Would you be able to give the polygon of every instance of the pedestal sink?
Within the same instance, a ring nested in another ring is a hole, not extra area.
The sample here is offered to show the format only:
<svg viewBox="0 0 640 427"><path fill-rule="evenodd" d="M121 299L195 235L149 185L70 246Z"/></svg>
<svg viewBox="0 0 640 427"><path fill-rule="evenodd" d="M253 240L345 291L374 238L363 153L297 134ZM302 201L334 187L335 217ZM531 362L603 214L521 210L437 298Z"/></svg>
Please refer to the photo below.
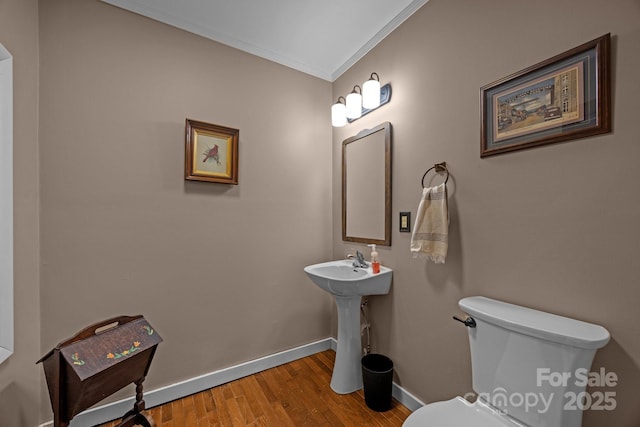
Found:
<svg viewBox="0 0 640 427"><path fill-rule="evenodd" d="M360 361L362 357L360 327L360 306L362 296L387 294L390 289L392 274L392 270L382 266L379 274L373 274L371 267L365 268L353 267L351 260L338 260L308 266L304 268L305 273L317 286L333 295L336 302L338 315L338 339L335 362L330 386L336 393L345 394L359 390L363 387Z"/></svg>

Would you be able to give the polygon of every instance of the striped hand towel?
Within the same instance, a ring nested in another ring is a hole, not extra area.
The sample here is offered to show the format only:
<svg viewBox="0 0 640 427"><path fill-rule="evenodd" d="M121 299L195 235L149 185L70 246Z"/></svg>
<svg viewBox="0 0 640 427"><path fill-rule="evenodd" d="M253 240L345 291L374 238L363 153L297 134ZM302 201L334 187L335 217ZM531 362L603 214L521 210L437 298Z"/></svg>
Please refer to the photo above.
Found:
<svg viewBox="0 0 640 427"><path fill-rule="evenodd" d="M446 186L444 183L433 187L424 188L421 200L417 212L411 240L411 252L414 258L427 258L431 260L435 263L444 263L447 254L448 246L448 230L449 220L447 194Z"/></svg>

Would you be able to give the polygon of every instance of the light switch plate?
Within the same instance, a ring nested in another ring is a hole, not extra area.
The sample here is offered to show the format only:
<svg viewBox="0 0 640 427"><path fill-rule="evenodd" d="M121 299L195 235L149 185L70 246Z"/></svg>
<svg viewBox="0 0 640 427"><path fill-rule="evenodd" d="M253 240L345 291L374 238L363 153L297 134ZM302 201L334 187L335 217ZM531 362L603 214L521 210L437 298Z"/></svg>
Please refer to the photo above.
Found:
<svg viewBox="0 0 640 427"><path fill-rule="evenodd" d="M411 224L410 226L411 220L411 212L400 212L399 217L399 231L402 232L410 232Z"/></svg>

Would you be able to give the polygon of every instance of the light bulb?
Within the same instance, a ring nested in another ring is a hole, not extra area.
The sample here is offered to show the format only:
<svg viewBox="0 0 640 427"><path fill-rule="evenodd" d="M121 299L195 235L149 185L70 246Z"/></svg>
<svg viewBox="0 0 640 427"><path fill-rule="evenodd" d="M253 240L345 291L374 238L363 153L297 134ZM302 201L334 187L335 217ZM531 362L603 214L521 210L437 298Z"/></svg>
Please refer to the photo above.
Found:
<svg viewBox="0 0 640 427"><path fill-rule="evenodd" d="M380 84L377 73L372 73L370 79L363 84L362 97L362 104L365 109L373 109L377 108L380 104ZM374 79L374 74L375 76L376 79Z"/></svg>
<svg viewBox="0 0 640 427"><path fill-rule="evenodd" d="M360 93L356 92L356 88L361 89L357 84L351 93L347 95L346 100L346 117L350 119L356 119L361 117L362 113L362 96Z"/></svg>
<svg viewBox="0 0 640 427"><path fill-rule="evenodd" d="M331 109L332 127L342 127L347 124L346 109L346 105L339 100L344 98L339 96L338 102L332 105Z"/></svg>

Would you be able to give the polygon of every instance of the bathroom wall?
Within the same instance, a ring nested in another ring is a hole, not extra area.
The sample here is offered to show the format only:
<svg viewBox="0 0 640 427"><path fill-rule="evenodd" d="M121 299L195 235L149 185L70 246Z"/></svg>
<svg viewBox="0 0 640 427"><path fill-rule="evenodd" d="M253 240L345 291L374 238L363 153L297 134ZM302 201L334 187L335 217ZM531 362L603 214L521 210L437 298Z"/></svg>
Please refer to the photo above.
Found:
<svg viewBox="0 0 640 427"><path fill-rule="evenodd" d="M572 1L431 0L334 83L333 100L367 78L373 70L380 75L382 84L392 83L392 102L346 127L333 130L333 179L334 257L341 257L355 244L341 242L340 225L341 142L361 130L389 120L393 127L393 246L378 248L383 264L395 269L391 294L370 298L373 349L394 359L397 382L427 403L471 392L467 331L450 317L460 312L456 303L463 296L483 295L604 325L611 333L612 341L597 354L593 367L618 374L618 386L592 389L617 393L615 411L587 411L584 427L633 427L640 424L637 390L640 378L640 325L635 318L640 297L640 265L636 259L640 251L640 200L637 185L640 180L638 130L640 87L636 81L640 71L640 4L637 0L595 1ZM480 87L610 32L612 36L613 133L482 159L479 155L479 91ZM415 215L421 192L420 179L427 168L446 160L451 173L449 184L451 218L449 255L444 266L410 258L410 234L398 233L398 211L411 211Z"/></svg>
<svg viewBox="0 0 640 427"><path fill-rule="evenodd" d="M37 0L1 0L0 5L0 41L13 55L14 107L14 168L14 354L0 365L0 426L36 426L39 420L37 408L41 389L39 367L34 366L40 355L39 337L40 331L38 264L38 179L37 124L38 106L37 101L38 25Z"/></svg>
<svg viewBox="0 0 640 427"><path fill-rule="evenodd" d="M328 337L332 300L305 278L303 266L327 259L331 252L331 170L330 83L94 0L40 1L40 127L42 348L43 352L88 324L121 314L143 314L165 340L159 348L144 387L152 389ZM184 126L186 117L239 129L239 186L183 181ZM47 397L42 418L49 416Z"/></svg>
<svg viewBox="0 0 640 427"><path fill-rule="evenodd" d="M619 374L617 392L617 410L586 413L585 426L636 427L640 417L634 398L640 378L640 327L635 320L635 302L640 299L638 262L640 203L635 183L639 181L637 133L640 25L638 0L538 2L431 0L333 85L94 0L3 0L0 4L0 41L14 56L15 355L0 366L0 425L33 426L52 417L37 359L51 347L89 323L119 314L144 314L164 338L145 386L153 388L328 336L332 301L306 280L301 266L343 254L358 244L340 242L340 147L345 138L388 119L394 126L393 247L379 249L383 262L396 270L391 295L371 298L373 350L390 355L395 363L396 381L427 403L471 391L467 337L461 326L451 320L460 297L481 294L602 324L612 332L612 342L597 355L594 365ZM608 32L613 34L613 133L480 160L479 155L479 87ZM451 245L444 267L409 258L409 234L398 233L398 211L416 211L422 173L437 161L447 161L450 168ZM182 181L184 119L188 117L240 128L240 186L228 186ZM334 129L332 152L328 105L374 71L394 87L390 104L342 129Z"/></svg>

